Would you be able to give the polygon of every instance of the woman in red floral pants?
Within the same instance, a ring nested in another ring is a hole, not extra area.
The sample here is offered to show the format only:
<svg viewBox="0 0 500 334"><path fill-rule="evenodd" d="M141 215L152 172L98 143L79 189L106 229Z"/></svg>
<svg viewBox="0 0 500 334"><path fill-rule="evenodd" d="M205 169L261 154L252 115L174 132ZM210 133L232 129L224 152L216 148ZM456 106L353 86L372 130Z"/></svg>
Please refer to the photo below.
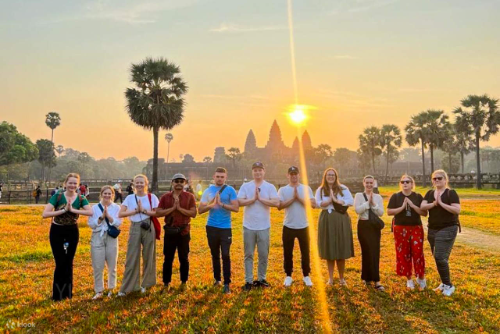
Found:
<svg viewBox="0 0 500 334"><path fill-rule="evenodd" d="M394 215L394 233L397 261L396 271L399 276L405 276L407 279L407 289L414 289L415 285L412 279L412 273L414 272L418 283L421 289L426 288L425 271L425 260L423 251L424 233L422 225L421 216L427 216L427 211L420 209L420 205L423 199L422 195L413 192L414 182L413 178L407 175L403 175L400 180L400 187L401 191L391 196L388 206L388 215Z"/></svg>

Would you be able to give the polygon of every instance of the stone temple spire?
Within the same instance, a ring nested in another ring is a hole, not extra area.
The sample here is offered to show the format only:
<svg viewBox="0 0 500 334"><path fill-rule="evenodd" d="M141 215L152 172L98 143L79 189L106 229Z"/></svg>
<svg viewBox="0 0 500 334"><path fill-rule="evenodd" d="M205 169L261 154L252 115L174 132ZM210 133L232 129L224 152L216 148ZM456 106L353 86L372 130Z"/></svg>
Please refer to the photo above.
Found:
<svg viewBox="0 0 500 334"><path fill-rule="evenodd" d="M304 150L312 148L311 138L310 137L307 131L307 130L303 132L302 138L302 142Z"/></svg>
<svg viewBox="0 0 500 334"><path fill-rule="evenodd" d="M293 140L292 148L294 151L298 151L300 147L299 146L299 142L298 137L295 137L294 142Z"/></svg>
<svg viewBox="0 0 500 334"><path fill-rule="evenodd" d="M275 148L280 148L284 147L284 143L283 143L281 135L281 131L276 121L275 119L271 128L268 142L266 146L266 147Z"/></svg>
<svg viewBox="0 0 500 334"><path fill-rule="evenodd" d="M252 130L250 130L247 136L244 149L244 152L251 152L255 151L257 147L256 143L256 139L254 134Z"/></svg>

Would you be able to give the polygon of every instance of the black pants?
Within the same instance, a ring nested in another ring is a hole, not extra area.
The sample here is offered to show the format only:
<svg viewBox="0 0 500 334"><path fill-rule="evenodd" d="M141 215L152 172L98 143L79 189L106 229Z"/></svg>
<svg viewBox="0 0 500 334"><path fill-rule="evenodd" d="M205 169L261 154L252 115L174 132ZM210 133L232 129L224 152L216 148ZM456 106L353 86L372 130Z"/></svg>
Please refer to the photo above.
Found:
<svg viewBox="0 0 500 334"><path fill-rule="evenodd" d="M231 270L230 251L230 247L232 243L232 232L231 228L223 229L210 226L206 226L207 237L209 246L211 251L214 277L215 281L221 281L221 252L222 254L222 264L223 268L224 284L229 284L231 281Z"/></svg>
<svg viewBox="0 0 500 334"><path fill-rule="evenodd" d="M79 230L77 224L66 226L51 224L49 238L52 251L55 261L55 268L54 275L52 299L57 301L72 297L73 281L73 262L79 240Z"/></svg>
<svg viewBox="0 0 500 334"><path fill-rule="evenodd" d="M122 203L123 203L122 193L118 192L115 192L115 199L114 201L116 204L119 199L121 204Z"/></svg>
<svg viewBox="0 0 500 334"><path fill-rule="evenodd" d="M190 249L189 247L190 239L190 235L189 233L186 235L179 235L181 234L172 235L164 234L164 246L163 253L165 257L163 265L163 281L165 285L169 284L171 282L172 272L172 267L175 254L177 249L180 266L180 276L181 282L187 282L189 273L189 259L188 257Z"/></svg>
<svg viewBox="0 0 500 334"><path fill-rule="evenodd" d="M310 246L309 229L308 227L301 229L292 229L285 226L284 225L283 230L282 238L284 250L284 269L287 276L291 276L293 269L293 256L294 242L296 237L298 239L301 256L301 264L302 268L303 276L309 276L310 272Z"/></svg>
<svg viewBox="0 0 500 334"><path fill-rule="evenodd" d="M438 230L428 229L428 240L430 244L432 253L435 259L436 264L442 283L447 285L452 286L450 275L449 263L449 259L458 231L458 226L451 226Z"/></svg>
<svg viewBox="0 0 500 334"><path fill-rule="evenodd" d="M40 198L40 196L35 196L36 205L37 203L38 205Z"/></svg>
<svg viewBox="0 0 500 334"><path fill-rule="evenodd" d="M380 255L380 250L381 230L376 227L376 225L366 220L359 220L357 229L358 233L358 238L360 243L362 255L362 272L361 279L367 282L376 282L380 281L379 269Z"/></svg>

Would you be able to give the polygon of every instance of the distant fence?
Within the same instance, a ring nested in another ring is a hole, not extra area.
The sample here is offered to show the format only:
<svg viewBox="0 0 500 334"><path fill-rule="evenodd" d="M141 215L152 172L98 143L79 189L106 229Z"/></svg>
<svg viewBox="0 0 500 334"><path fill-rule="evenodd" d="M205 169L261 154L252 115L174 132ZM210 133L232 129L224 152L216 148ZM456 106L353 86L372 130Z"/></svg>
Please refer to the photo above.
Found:
<svg viewBox="0 0 500 334"><path fill-rule="evenodd" d="M33 197L34 183L27 181L9 181L4 183L2 196L0 199L0 204L35 204L37 200ZM90 193L88 199L93 202L98 201L100 188L105 185L112 185L121 182L123 198L128 194L125 190L131 180L117 179L106 180L104 179L87 179L80 182L86 184L89 188ZM466 173L468 174L449 174L450 181L450 185L455 188L471 188L475 186L477 174ZM485 173L481 175L481 181L483 185L496 189L500 189L500 174L493 174ZM341 180L342 183L349 187L352 193L358 192L363 190L362 181L362 177L348 177ZM47 183L47 187L43 184L42 193L39 199L39 204L43 204L47 203L52 191L60 183L53 182ZM389 176L384 183L384 176L376 176L380 186L385 185L398 185L400 176ZM157 195L160 195L170 190L171 180L159 180L159 191ZM267 181L273 184L278 188L287 184L289 182L284 178L279 179L268 179ZM227 184L239 189L246 180L228 180ZM313 180L310 185L314 192L320 184L320 180ZM414 175L416 183L420 185L423 184L423 175ZM211 180L202 180L203 190L213 181ZM426 176L428 185L431 185L430 176ZM197 185L193 183L193 188Z"/></svg>

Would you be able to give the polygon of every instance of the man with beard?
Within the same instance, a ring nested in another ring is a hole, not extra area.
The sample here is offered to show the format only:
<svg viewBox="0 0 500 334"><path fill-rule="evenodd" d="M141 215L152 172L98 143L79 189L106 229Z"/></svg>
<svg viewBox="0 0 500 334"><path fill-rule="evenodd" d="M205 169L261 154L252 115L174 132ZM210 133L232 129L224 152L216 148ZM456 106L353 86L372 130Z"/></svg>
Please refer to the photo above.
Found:
<svg viewBox="0 0 500 334"><path fill-rule="evenodd" d="M239 206L236 192L234 188L225 184L227 177L227 172L225 168L220 167L216 169L214 176L214 184L205 190L201 198L198 210L199 214L209 211L206 228L208 243L211 250L214 278L215 280L214 285L218 287L221 283L221 271L220 258L222 254L224 286L223 290L225 294L230 293L229 285L231 281L230 247L232 242L231 217L231 212L239 212Z"/></svg>
<svg viewBox="0 0 500 334"><path fill-rule="evenodd" d="M188 279L189 269L189 258L188 260L190 237L190 219L196 217L196 202L193 194L184 191L184 186L187 178L182 174L177 173L172 177L172 185L173 191L168 192L161 197L156 213L158 217L165 216L164 250L163 251L165 258L163 266L163 280L165 287L168 287L171 281L173 260L177 249L180 266L180 279L184 287Z"/></svg>

